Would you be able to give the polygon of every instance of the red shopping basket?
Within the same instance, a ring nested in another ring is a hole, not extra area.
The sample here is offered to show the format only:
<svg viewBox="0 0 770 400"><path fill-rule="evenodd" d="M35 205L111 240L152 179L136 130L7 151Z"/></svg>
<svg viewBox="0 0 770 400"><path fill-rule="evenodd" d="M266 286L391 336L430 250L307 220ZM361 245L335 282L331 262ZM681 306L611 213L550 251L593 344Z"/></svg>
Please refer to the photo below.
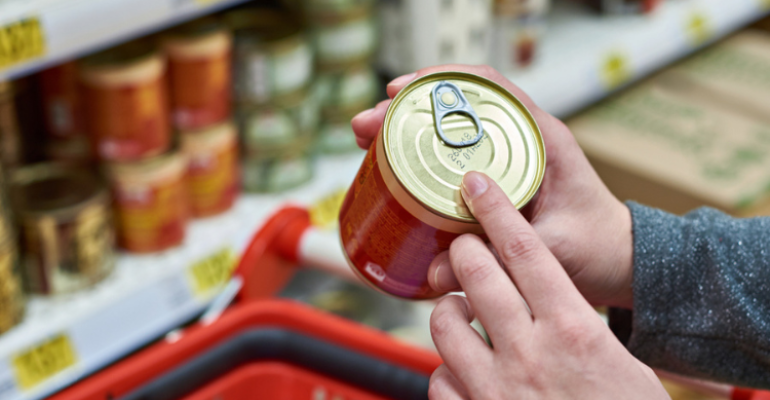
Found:
<svg viewBox="0 0 770 400"><path fill-rule="evenodd" d="M385 398L373 395L363 390L353 387L346 383L282 362L265 362L244 366L209 384L192 394L183 398L183 400L205 400L218 399L229 400L251 400L259 398L270 399L334 399L357 400L384 400Z"/></svg>
<svg viewBox="0 0 770 400"><path fill-rule="evenodd" d="M240 304L225 312L222 317L209 325L197 325L190 328L175 342L159 343L51 397L56 400L157 399L295 399L335 399L324 394L347 399L390 399L427 398L428 377L442 361L435 353L402 343L381 332L291 301L269 300Z"/></svg>

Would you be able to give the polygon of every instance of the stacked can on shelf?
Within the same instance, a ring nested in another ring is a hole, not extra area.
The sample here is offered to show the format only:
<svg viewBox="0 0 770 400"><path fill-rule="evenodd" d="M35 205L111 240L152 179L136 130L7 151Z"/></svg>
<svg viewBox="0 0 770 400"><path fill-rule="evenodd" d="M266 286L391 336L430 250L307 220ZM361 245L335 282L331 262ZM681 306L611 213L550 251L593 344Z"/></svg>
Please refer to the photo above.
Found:
<svg viewBox="0 0 770 400"><path fill-rule="evenodd" d="M83 120L92 148L109 178L113 198L118 244L130 252L145 252L163 250L182 243L187 217L187 200L184 182L184 158L175 145L170 124L166 76L167 72L167 61L152 39L145 39L128 43L85 58L79 65L79 76L82 93Z"/></svg>
<svg viewBox="0 0 770 400"><path fill-rule="evenodd" d="M22 137L20 123L15 100L20 89L17 82L5 81L0 80L0 164L7 168L12 168L18 166L22 160Z"/></svg>
<svg viewBox="0 0 770 400"><path fill-rule="evenodd" d="M21 321L25 308L25 301L22 288L22 282L19 268L20 266L18 254L16 236L11 215L6 183L2 168L0 166L0 333L3 333Z"/></svg>
<svg viewBox="0 0 770 400"><path fill-rule="evenodd" d="M81 95L78 84L77 63L70 61L43 71L39 74L40 86L40 93L45 129L48 136L45 151L48 158L55 161L73 164L86 164L91 160L92 156L82 119Z"/></svg>
<svg viewBox="0 0 770 400"><path fill-rule="evenodd" d="M235 99L237 120L242 136L243 156L242 169L244 190L255 192L272 192L292 188L309 180L312 176L312 142L315 138L318 122L319 105L311 89L313 74L313 55L311 47L295 15L273 9L257 8L245 8L226 13L224 19L235 35L233 95Z"/></svg>
<svg viewBox="0 0 770 400"><path fill-rule="evenodd" d="M114 243L109 195L106 184L96 175L86 169L51 163L42 163L19 168L11 174L12 198L17 220L20 227L23 252L25 281L28 292L51 295L73 292L91 286L106 277L114 268Z"/></svg>
<svg viewBox="0 0 770 400"><path fill-rule="evenodd" d="M374 22L372 1L363 0L338 1L306 0L300 3L305 17L315 50L318 70L317 79L317 97L322 106L322 123L316 145L319 151L325 153L342 153L358 149L353 132L350 126L350 121L357 113L373 106L378 96L378 78L371 65L377 42L377 30Z"/></svg>
<svg viewBox="0 0 770 400"><path fill-rule="evenodd" d="M240 177L238 162L237 132L231 121L231 86L232 82L231 63L233 41L231 32L223 23L213 18L205 18L180 26L164 35L163 46L169 62L172 113L174 125L179 132L181 152L186 156L186 192L192 217L206 217L219 214L231 208L238 193Z"/></svg>

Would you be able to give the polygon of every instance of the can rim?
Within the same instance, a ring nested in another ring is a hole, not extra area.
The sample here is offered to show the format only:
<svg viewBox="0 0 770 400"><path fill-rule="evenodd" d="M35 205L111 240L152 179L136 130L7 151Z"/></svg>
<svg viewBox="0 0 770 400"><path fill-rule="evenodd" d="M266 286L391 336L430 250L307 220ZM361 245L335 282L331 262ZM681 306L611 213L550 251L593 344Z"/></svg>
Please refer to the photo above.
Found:
<svg viewBox="0 0 770 400"><path fill-rule="evenodd" d="M75 179L81 181L91 181L92 187L91 192L83 196L83 200L65 206L47 210L30 210L16 200L11 201L17 211L17 219L34 218L42 216L49 216L59 220L66 220L74 217L81 211L94 204L103 203L106 208L109 197L106 181L99 175L85 169L54 162L45 162L22 167L14 171L11 177L11 197L16 198L15 193L27 185L53 178L62 178Z"/></svg>
<svg viewBox="0 0 770 400"><path fill-rule="evenodd" d="M443 71L425 75L414 80L405 86L393 99L386 112L382 127L383 142L385 158L389 168L393 173L398 183L406 193L427 210L441 217L460 222L479 223L476 219L450 214L440 211L413 194L405 185L400 174L391 161L393 157L387 142L387 133L397 105L401 103L414 87L421 85L429 80L454 79L461 77L470 78L471 81L478 81L490 87L509 100L524 116L536 135L535 139L542 161L538 163L535 178L525 196L514 205L518 209L523 208L534 198L540 187L545 173L546 159L545 145L541 131L534 117L524 103L508 90L499 84L487 78L475 74L458 71Z"/></svg>

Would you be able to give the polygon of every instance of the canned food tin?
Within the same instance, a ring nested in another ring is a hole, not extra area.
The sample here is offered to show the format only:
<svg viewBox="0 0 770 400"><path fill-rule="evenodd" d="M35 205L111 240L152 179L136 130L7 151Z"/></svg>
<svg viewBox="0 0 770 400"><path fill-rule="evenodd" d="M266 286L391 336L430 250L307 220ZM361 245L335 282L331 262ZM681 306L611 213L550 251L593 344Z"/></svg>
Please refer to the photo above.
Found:
<svg viewBox="0 0 770 400"><path fill-rule="evenodd" d="M113 193L119 246L131 252L142 253L161 251L179 245L184 238L189 206L185 183L187 164L186 158L178 151L172 151L159 156L135 162L114 163L107 166Z"/></svg>
<svg viewBox="0 0 770 400"><path fill-rule="evenodd" d="M4 238L0 243L0 333L5 332L20 322L23 318L25 307L25 299L23 294L22 283L19 271L18 254L14 238Z"/></svg>
<svg viewBox="0 0 770 400"><path fill-rule="evenodd" d="M0 81L0 163L6 167L14 167L20 165L23 157L21 133L21 129L16 102L17 89L13 83L8 81Z"/></svg>
<svg viewBox="0 0 770 400"><path fill-rule="evenodd" d="M374 70L366 64L352 67L339 72L326 72L318 74L316 81L317 93L325 117L331 117L350 116L373 106L378 97L379 89L379 80Z"/></svg>
<svg viewBox="0 0 770 400"><path fill-rule="evenodd" d="M164 48L169 60L169 72L171 92L172 115L176 128L181 130L200 129L226 120L230 117L231 57L232 38L229 31L215 19L207 18L187 24L170 32L164 40Z"/></svg>
<svg viewBox="0 0 770 400"><path fill-rule="evenodd" d="M62 139L85 136L80 118L80 99L78 87L77 66L75 62L68 62L45 70L40 73L40 89L43 106L45 124L48 135L53 138Z"/></svg>
<svg viewBox="0 0 770 400"><path fill-rule="evenodd" d="M243 185L245 190L252 192L279 192L294 188L308 182L313 176L313 162L308 143L297 143L294 148L271 157L255 159L248 159L243 161Z"/></svg>
<svg viewBox="0 0 770 400"><path fill-rule="evenodd" d="M292 147L298 142L306 142L313 139L320 123L320 113L319 104L314 94L309 94L295 104L283 107L257 107L241 106L238 111L239 123L243 137L244 155L247 160L258 159L274 156L276 152L281 153Z"/></svg>
<svg viewBox="0 0 770 400"><path fill-rule="evenodd" d="M237 101L260 105L268 103L275 105L295 102L297 97L302 97L312 79L313 67L313 57L310 45L303 34L299 23L291 15L267 9L243 9L226 14L225 19L228 25L235 32L235 41L233 62L234 78L233 92Z"/></svg>
<svg viewBox="0 0 770 400"><path fill-rule="evenodd" d="M367 62L372 56L375 50L377 41L377 34L370 7L363 6L356 9L346 14L328 18L319 18L311 21L310 32L316 54L318 68L322 70L338 70L350 65Z"/></svg>
<svg viewBox="0 0 770 400"><path fill-rule="evenodd" d="M197 131L183 132L181 136L182 149L188 159L187 176L187 189L192 217L205 217L221 213L229 209L234 202L239 188L238 143L236 131L232 123L227 122L212 127Z"/></svg>
<svg viewBox="0 0 770 400"><path fill-rule="evenodd" d="M94 142L94 147L99 157L107 161L127 161L160 154L169 148L170 140L166 87L164 76L166 67L164 59L151 44L143 42L132 42L86 58L83 62L80 73L80 77L83 88L83 106L86 111L84 123L87 133Z"/></svg>
<svg viewBox="0 0 770 400"><path fill-rule="evenodd" d="M28 289L32 292L44 294L56 294L72 292L88 287L100 281L112 271L115 263L113 250L114 240L109 204L109 196L104 182L92 173L86 170L49 163L32 165L15 170L12 179L12 197L22 234L24 269Z"/></svg>
<svg viewBox="0 0 770 400"><path fill-rule="evenodd" d="M326 154L339 154L357 151L361 151L356 142L356 137L352 129L350 121L355 115L355 113L347 115L343 114L326 118L326 120L322 123L318 132L316 143L316 150L321 153Z"/></svg>
<svg viewBox="0 0 770 400"><path fill-rule="evenodd" d="M533 117L520 101L496 83L471 74L456 72L443 72L422 77L411 83L394 98L388 110L380 133L368 153L342 206L340 214L340 234L344 252L353 270L374 287L396 296L412 299L426 299L441 295L431 289L427 281L427 270L434 257L449 248L451 241L463 233L484 234L483 230L464 203L459 189L463 175L469 171L482 171L501 185L515 206L522 207L535 195L542 180L545 167L545 150L539 129Z"/></svg>

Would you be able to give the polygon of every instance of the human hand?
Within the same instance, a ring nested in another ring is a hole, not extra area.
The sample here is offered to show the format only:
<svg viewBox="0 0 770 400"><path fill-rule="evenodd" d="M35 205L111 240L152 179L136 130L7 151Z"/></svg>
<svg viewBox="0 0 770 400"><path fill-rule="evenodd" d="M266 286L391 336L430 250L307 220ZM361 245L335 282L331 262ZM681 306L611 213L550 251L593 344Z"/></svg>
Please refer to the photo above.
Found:
<svg viewBox="0 0 770 400"><path fill-rule="evenodd" d="M670 398L651 369L637 360L624 348L577 290L557 260L495 182L481 173L468 172L463 179L462 193L466 203L484 228L495 253L477 236L466 234L454 240L449 249L449 263L467 297L449 296L439 301L431 316L430 326L434 342L445 363L432 374L429 391L429 399L589 399L593 400L638 399L653 400ZM474 312L490 337L492 349L469 324L474 320Z"/></svg>
<svg viewBox="0 0 770 400"><path fill-rule="evenodd" d="M631 289L633 248L631 228L631 217L628 208L611 194L590 165L569 130L562 122L538 108L526 94L495 70L486 66L447 65L422 69L415 73L397 78L387 86L388 97L393 98L406 84L423 75L443 71L461 71L476 74L500 84L520 99L534 116L544 137L547 161L544 179L537 195L521 212L529 221L542 240L559 261L585 298L594 305L606 305L632 308L632 293ZM360 147L367 149L380 130L390 99L378 104L375 108L361 112L351 122ZM451 269L442 267L449 254L443 253L434 260L430 270L429 281L435 290L446 292L458 290L458 282Z"/></svg>

